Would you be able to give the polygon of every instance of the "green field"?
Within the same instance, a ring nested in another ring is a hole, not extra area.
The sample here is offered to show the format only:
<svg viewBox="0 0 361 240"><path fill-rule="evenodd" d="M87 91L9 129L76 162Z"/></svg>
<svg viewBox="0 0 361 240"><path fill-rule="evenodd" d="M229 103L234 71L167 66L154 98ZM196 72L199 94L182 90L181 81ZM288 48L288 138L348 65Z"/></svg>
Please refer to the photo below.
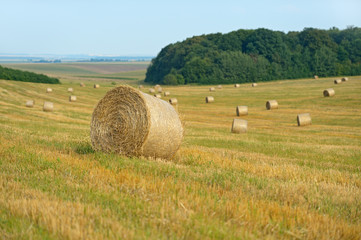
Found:
<svg viewBox="0 0 361 240"><path fill-rule="evenodd" d="M361 239L361 77L350 77L348 82L337 85L333 85L333 78L293 80L262 83L253 88L248 84L242 84L239 89L227 84L211 93L208 86L162 87L179 100L178 110L185 123L185 136L181 147L173 160L132 158L92 151L89 134L91 115L95 106L107 91L122 83L137 86L144 76L139 72L135 74L135 80L79 78L79 72L63 73L58 71L62 85L39 84L0 80L0 239ZM237 105L248 105L249 115L240 118L248 120L248 133L235 135L230 132ZM311 113L312 126L297 127L296 116L300 113ZM265 109L266 100L278 100L279 109L269 111ZM43 101L53 101L54 112L42 112ZM67 87L73 87L78 102L68 102ZM336 93L335 97L323 98L322 90L333 87ZM26 108L24 102L29 99L35 100L34 108ZM205 96L214 95L215 103L205 104ZM53 88L53 93L45 93L46 86ZM91 88L94 83L100 83L100 89ZM129 76L135 72L124 72L123 78ZM102 74L98 73L84 74L97 77ZM85 82L86 87L78 86L81 81ZM151 86L145 86L145 92Z"/></svg>

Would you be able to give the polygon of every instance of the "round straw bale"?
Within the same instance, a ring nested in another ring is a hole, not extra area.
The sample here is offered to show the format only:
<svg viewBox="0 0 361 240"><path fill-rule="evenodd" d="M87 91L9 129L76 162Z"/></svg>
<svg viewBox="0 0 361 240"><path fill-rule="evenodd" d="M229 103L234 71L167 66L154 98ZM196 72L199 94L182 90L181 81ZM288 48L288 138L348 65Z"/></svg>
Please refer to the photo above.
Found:
<svg viewBox="0 0 361 240"><path fill-rule="evenodd" d="M101 86L98 84L94 84L94 88L99 88Z"/></svg>
<svg viewBox="0 0 361 240"><path fill-rule="evenodd" d="M208 89L210 90L208 91L214 92L216 90L214 89L216 88L212 87Z"/></svg>
<svg viewBox="0 0 361 240"><path fill-rule="evenodd" d="M168 159L173 157L180 146L183 136L183 128L179 117L176 111L170 104L163 100L154 97L127 86L120 86L109 91L99 102L94 110L92 116L90 133L92 145L95 150L100 150L108 152L113 152L129 156L142 156Z"/></svg>
<svg viewBox="0 0 361 240"><path fill-rule="evenodd" d="M333 88L329 88L323 91L324 98L325 97L330 97L335 95L335 92Z"/></svg>
<svg viewBox="0 0 361 240"><path fill-rule="evenodd" d="M34 105L34 100L27 100L26 103L26 107L32 108Z"/></svg>
<svg viewBox="0 0 361 240"><path fill-rule="evenodd" d="M162 87L158 87L157 90L158 93L162 93Z"/></svg>
<svg viewBox="0 0 361 240"><path fill-rule="evenodd" d="M239 88L240 86L240 84L235 84L234 86L235 88Z"/></svg>
<svg viewBox="0 0 361 240"><path fill-rule="evenodd" d="M222 89L222 85L218 85L217 87L218 89Z"/></svg>
<svg viewBox="0 0 361 240"><path fill-rule="evenodd" d="M43 109L43 111L48 112L52 112L54 107L52 102L44 102Z"/></svg>
<svg viewBox="0 0 361 240"><path fill-rule="evenodd" d="M342 80L344 82L348 81L348 78L347 77L343 77Z"/></svg>
<svg viewBox="0 0 361 240"><path fill-rule="evenodd" d="M316 75L314 75L314 79L318 79L319 77Z"/></svg>
<svg viewBox="0 0 361 240"><path fill-rule="evenodd" d="M240 119L233 119L232 127L231 132L234 133L245 133L247 132L247 128L248 122L246 120Z"/></svg>
<svg viewBox="0 0 361 240"><path fill-rule="evenodd" d="M266 106L267 110L276 109L278 109L278 102L275 100L270 100L266 102Z"/></svg>
<svg viewBox="0 0 361 240"><path fill-rule="evenodd" d="M154 89L159 89L157 88L162 87L158 84L154 86Z"/></svg>
<svg viewBox="0 0 361 240"><path fill-rule="evenodd" d="M178 103L177 99L175 98L171 98L170 100L169 98L169 103L172 105L177 105Z"/></svg>
<svg viewBox="0 0 361 240"><path fill-rule="evenodd" d="M336 79L335 81L334 79L334 84L338 84L342 83L342 80L340 79Z"/></svg>
<svg viewBox="0 0 361 240"><path fill-rule="evenodd" d="M151 88L149 89L149 93L155 93L155 89Z"/></svg>
<svg viewBox="0 0 361 240"><path fill-rule="evenodd" d="M256 87L257 85L257 83L252 83L252 87Z"/></svg>
<svg viewBox="0 0 361 240"><path fill-rule="evenodd" d="M47 88L46 91L46 93L51 93L53 91L52 88Z"/></svg>
<svg viewBox="0 0 361 240"><path fill-rule="evenodd" d="M205 100L206 100L206 103L209 103L214 102L214 97L212 96L207 96Z"/></svg>
<svg viewBox="0 0 361 240"><path fill-rule="evenodd" d="M71 96L69 96L69 101L71 102L75 102L77 99L77 97L73 95Z"/></svg>
<svg viewBox="0 0 361 240"><path fill-rule="evenodd" d="M139 89L140 89L144 88L143 85L139 85Z"/></svg>
<svg viewBox="0 0 361 240"><path fill-rule="evenodd" d="M73 92L73 88L68 88L68 92Z"/></svg>
<svg viewBox="0 0 361 240"><path fill-rule="evenodd" d="M298 126L300 126L311 125L312 123L311 118L309 113L305 113L301 114L298 114L297 116L297 120Z"/></svg>
<svg viewBox="0 0 361 240"><path fill-rule="evenodd" d="M85 84L83 83L78 84L81 86L79 87L85 87Z"/></svg>
<svg viewBox="0 0 361 240"><path fill-rule="evenodd" d="M237 116L249 115L248 114L248 106L237 106L236 111Z"/></svg>
<svg viewBox="0 0 361 240"><path fill-rule="evenodd" d="M164 91L164 96L169 96L170 94L170 92L166 91L165 93Z"/></svg>
<svg viewBox="0 0 361 240"><path fill-rule="evenodd" d="M154 94L154 97L159 98L161 98L161 94Z"/></svg>

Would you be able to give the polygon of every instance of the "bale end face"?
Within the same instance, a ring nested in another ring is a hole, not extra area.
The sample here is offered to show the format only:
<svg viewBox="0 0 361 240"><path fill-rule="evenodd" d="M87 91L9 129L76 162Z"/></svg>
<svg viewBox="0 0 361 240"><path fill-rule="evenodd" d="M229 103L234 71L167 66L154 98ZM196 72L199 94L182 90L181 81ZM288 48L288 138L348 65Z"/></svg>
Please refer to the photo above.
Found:
<svg viewBox="0 0 361 240"><path fill-rule="evenodd" d="M237 116L243 116L248 115L248 106L237 106L236 111Z"/></svg>
<svg viewBox="0 0 361 240"><path fill-rule="evenodd" d="M214 97L210 96L207 96L205 100L206 100L206 103L209 103L214 102Z"/></svg>
<svg viewBox="0 0 361 240"><path fill-rule="evenodd" d="M330 88L323 91L324 98L325 97L330 97L335 95L335 93L334 89Z"/></svg>
<svg viewBox="0 0 361 240"><path fill-rule="evenodd" d="M311 118L309 113L306 113L302 114L298 114L297 116L297 120L298 126L302 126L311 125L312 123Z"/></svg>
<svg viewBox="0 0 361 240"><path fill-rule="evenodd" d="M240 119L233 119L232 127L231 132L234 133L246 133L247 131L248 122L246 120Z"/></svg>
<svg viewBox="0 0 361 240"><path fill-rule="evenodd" d="M266 108L267 110L278 109L278 102L275 100L270 100L266 102Z"/></svg>

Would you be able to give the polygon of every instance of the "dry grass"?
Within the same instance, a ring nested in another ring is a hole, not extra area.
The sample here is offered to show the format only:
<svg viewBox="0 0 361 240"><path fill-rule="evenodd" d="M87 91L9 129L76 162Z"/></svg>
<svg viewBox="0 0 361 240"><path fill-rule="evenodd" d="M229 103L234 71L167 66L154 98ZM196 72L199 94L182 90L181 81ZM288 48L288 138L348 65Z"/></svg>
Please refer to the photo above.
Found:
<svg viewBox="0 0 361 240"><path fill-rule="evenodd" d="M217 101L207 105L203 99L209 94L209 87L166 87L178 101L178 110L185 120L186 130L183 143L176 157L172 161L130 158L93 151L90 144L89 127L93 110L96 104L113 85L105 82L100 89L93 89L92 82L81 88L78 82L52 86L54 93L46 94L44 90L50 85L4 81L0 80L0 234L5 239L243 239L361 239L361 127L360 123L361 113L361 77L351 77L346 84L333 85L333 79L310 79L262 83L262 87L250 88L248 83L236 88L232 85L223 85L222 91L213 92ZM243 134L232 134L230 130L235 113L233 108L240 103L247 105L250 113L242 118L248 121L248 132ZM296 114L308 111L312 117L312 126L297 128ZM268 99L276 99L283 105L276 113L265 109L264 104ZM53 112L43 113L41 103L45 101L53 101L56 107ZM324 98L319 92L333 86L338 93L331 98ZM79 97L77 102L68 102L67 87L72 87ZM31 98L37 103L33 108L27 108L24 103ZM149 86L145 86L144 91L148 91Z"/></svg>

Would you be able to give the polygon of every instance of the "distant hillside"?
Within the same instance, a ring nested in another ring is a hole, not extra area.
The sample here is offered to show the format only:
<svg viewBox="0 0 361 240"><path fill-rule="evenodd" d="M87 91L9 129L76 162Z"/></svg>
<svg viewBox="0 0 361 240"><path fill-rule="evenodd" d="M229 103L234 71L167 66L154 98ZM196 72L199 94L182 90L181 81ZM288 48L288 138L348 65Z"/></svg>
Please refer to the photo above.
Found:
<svg viewBox="0 0 361 240"><path fill-rule="evenodd" d="M291 32L285 33L266 29L248 30L239 30L224 34L219 33L197 36L164 47L158 55L151 63L147 70L145 81L153 83L174 84L172 85L194 83L205 84L268 81L278 79L289 79L313 77L315 75L322 77L344 75L361 75L361 28L351 27L344 30L333 28L329 30L306 28L300 32Z"/></svg>
<svg viewBox="0 0 361 240"><path fill-rule="evenodd" d="M31 72L18 70L4 67L3 68L0 64L0 79L10 80L27 82L46 83L54 84L58 84L60 83L59 79L55 78L52 78L42 74L38 74Z"/></svg>

